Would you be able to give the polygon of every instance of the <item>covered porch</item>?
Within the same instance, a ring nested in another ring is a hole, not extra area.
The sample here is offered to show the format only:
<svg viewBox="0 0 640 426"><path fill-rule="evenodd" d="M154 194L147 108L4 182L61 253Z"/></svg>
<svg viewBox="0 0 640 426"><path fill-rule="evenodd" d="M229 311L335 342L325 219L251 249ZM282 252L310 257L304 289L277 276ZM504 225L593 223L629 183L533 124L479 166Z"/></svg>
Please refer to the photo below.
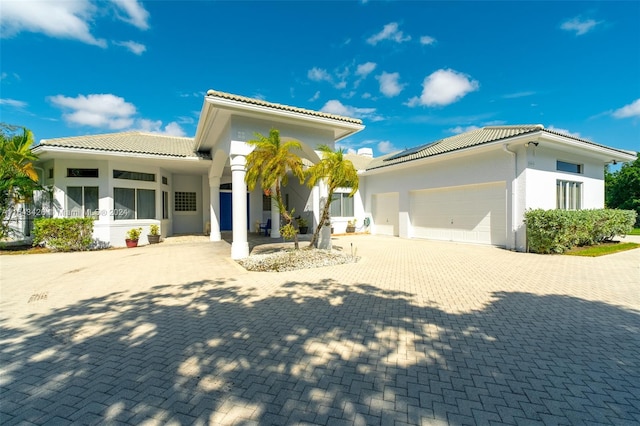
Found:
<svg viewBox="0 0 640 426"><path fill-rule="evenodd" d="M282 140L294 139L301 142L302 148L298 155L306 162L313 164L320 160L316 149L321 145L326 145L334 149L336 141L362 130L363 126L360 120L262 101L210 90L205 98L195 138L196 151L209 153L212 159L208 174L210 209L210 241L221 241L223 231L231 231L231 257L238 260L250 254L249 232L256 232L256 225L271 220L271 239L279 239L280 215L277 207L263 192L262 188L257 187L249 193L245 182L246 170L246 158L253 148L248 142L258 133L266 135L273 128L279 129ZM310 189L291 180L283 190L283 197L288 210L295 208L295 215L305 217L312 231L318 225L321 207L326 200L327 193L325 185L318 185ZM322 231L320 245L330 242L330 229Z"/></svg>

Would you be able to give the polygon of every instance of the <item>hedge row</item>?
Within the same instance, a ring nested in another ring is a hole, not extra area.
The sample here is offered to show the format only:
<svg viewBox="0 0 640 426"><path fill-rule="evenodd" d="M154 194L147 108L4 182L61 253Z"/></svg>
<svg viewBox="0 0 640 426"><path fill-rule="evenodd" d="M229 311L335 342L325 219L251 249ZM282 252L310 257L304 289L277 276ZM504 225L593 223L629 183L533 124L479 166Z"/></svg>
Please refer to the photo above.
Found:
<svg viewBox="0 0 640 426"><path fill-rule="evenodd" d="M82 251L91 249L93 241L93 218L39 218L34 221L34 236L33 245L43 245L55 251Z"/></svg>
<svg viewBox="0 0 640 426"><path fill-rule="evenodd" d="M547 210L538 209L526 211L525 218L529 250L538 253L562 253L576 246L592 245L611 239L617 235L624 236L633 229L637 213L632 210L623 210L607 209L570 211L566 210Z"/></svg>

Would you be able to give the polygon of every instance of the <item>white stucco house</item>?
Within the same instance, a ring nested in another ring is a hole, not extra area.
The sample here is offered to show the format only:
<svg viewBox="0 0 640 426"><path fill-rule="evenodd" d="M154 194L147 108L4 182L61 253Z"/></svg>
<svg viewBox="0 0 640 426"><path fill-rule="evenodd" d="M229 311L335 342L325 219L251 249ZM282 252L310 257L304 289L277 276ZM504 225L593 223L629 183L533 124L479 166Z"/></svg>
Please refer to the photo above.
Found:
<svg viewBox="0 0 640 426"><path fill-rule="evenodd" d="M268 102L211 90L205 96L195 138L184 138L137 132L129 132L42 140L33 150L38 156L42 183L53 188L53 198L47 203L53 216L95 216L94 238L114 246L124 246L126 230L139 226L143 228L141 244L145 244L148 225L159 224L163 235L207 233L212 241L220 241L222 231L232 231L231 257L237 259L249 256L247 233L256 231L259 224L272 219L271 238L279 238L279 214L259 187L250 193L244 183L246 157L252 149L246 142L254 138L256 132L267 134L271 128L278 128L283 139L292 138L302 142L302 156L306 162L315 163L320 159L315 149L322 144L334 147L336 142L363 130L362 120ZM348 220L357 219L357 230L404 238L423 238L494 245L521 251L527 246L522 214L529 208L558 208L577 209L600 208L604 207L604 167L607 163L633 161L637 154L555 132L540 125L490 126L382 157L373 158L370 150L364 149L357 155L348 155L360 173L360 189L353 198L347 198L348 188L335 196L331 207L333 232L343 232ZM310 189L293 179L283 190L286 205L308 220L312 227L317 226L321 204L327 199L324 184ZM330 232L328 227L323 230L320 245L330 245Z"/></svg>

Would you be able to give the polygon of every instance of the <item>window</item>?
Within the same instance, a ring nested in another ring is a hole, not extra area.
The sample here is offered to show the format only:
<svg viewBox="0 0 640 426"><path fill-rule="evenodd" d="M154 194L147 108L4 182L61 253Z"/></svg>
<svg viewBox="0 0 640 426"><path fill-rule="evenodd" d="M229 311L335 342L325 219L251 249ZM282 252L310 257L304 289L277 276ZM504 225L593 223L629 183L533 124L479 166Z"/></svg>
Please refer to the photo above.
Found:
<svg viewBox="0 0 640 426"><path fill-rule="evenodd" d="M332 202L330 208L330 213L332 217L349 217L354 215L354 202L353 198L348 196L348 193L334 193L332 198Z"/></svg>
<svg viewBox="0 0 640 426"><path fill-rule="evenodd" d="M272 201L270 196L268 196L263 193L262 196L262 210L265 211L271 211L271 205Z"/></svg>
<svg viewBox="0 0 640 426"><path fill-rule="evenodd" d="M155 182L155 174L136 172L117 170L113 170L113 178L121 179L134 180L142 181Z"/></svg>
<svg viewBox="0 0 640 426"><path fill-rule="evenodd" d="M67 177L78 177L91 178L95 178L99 177L98 170L99 169L77 168L67 168Z"/></svg>
<svg viewBox="0 0 640 426"><path fill-rule="evenodd" d="M48 171L48 177L49 179L53 179L54 177L54 170L53 168L49 168Z"/></svg>
<svg viewBox="0 0 640 426"><path fill-rule="evenodd" d="M99 214L98 201L98 187L85 187L80 186L76 187L67 187L67 200L66 217L90 217L97 219Z"/></svg>
<svg viewBox="0 0 640 426"><path fill-rule="evenodd" d="M168 178L164 176L162 176L162 184L167 185L168 185Z"/></svg>
<svg viewBox="0 0 640 426"><path fill-rule="evenodd" d="M581 209L581 201L582 183L569 181L557 180L557 208L565 210L577 210Z"/></svg>
<svg viewBox="0 0 640 426"><path fill-rule="evenodd" d="M557 171L572 173L581 174L582 172L582 165L580 164L576 164L557 160Z"/></svg>
<svg viewBox="0 0 640 426"><path fill-rule="evenodd" d="M163 219L168 219L169 217L169 194L167 191L163 191L162 194L162 211L163 211L162 215Z"/></svg>
<svg viewBox="0 0 640 426"><path fill-rule="evenodd" d="M196 192L175 192L174 205L175 211L197 211Z"/></svg>
<svg viewBox="0 0 640 426"><path fill-rule="evenodd" d="M114 188L114 220L141 219L155 219L155 190L124 188Z"/></svg>

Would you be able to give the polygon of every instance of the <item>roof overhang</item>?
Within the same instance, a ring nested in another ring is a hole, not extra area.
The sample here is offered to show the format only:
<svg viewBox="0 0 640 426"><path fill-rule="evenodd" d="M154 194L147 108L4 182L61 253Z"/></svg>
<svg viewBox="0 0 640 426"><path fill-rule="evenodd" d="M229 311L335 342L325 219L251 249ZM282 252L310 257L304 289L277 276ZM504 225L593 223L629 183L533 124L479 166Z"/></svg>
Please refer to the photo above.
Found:
<svg viewBox="0 0 640 426"><path fill-rule="evenodd" d="M31 150L38 155L38 162L41 163L48 160L55 159L61 159L96 160L100 161L111 160L115 160L123 162L134 161L137 165L142 161L154 166L161 167L173 172L184 173L195 173L199 174L207 172L211 164L211 159L192 157L180 157L176 156L160 155L115 151L91 149L73 148L42 145L38 145Z"/></svg>
<svg viewBox="0 0 640 426"><path fill-rule="evenodd" d="M207 150L215 148L228 126L232 117L245 117L265 121L277 127L279 123L324 131L331 130L335 142L352 135L364 129L364 124L340 120L318 113L314 116L296 108L285 109L275 108L266 103L249 103L245 101L215 96L206 96L202 108L195 138L197 150Z"/></svg>
<svg viewBox="0 0 640 426"><path fill-rule="evenodd" d="M566 136L558 135L547 132L541 130L464 148L403 162L380 166L364 171L362 175L373 175L383 173L391 170L395 171L419 166L430 163L442 161L457 157L461 157L489 151L507 145L512 149L518 146L523 146L529 143L538 143L537 147L548 144L557 149L567 152L596 159L603 162L603 167L605 163L618 162L625 162L634 161L637 157L637 153L633 152L614 149L597 144L579 140Z"/></svg>

